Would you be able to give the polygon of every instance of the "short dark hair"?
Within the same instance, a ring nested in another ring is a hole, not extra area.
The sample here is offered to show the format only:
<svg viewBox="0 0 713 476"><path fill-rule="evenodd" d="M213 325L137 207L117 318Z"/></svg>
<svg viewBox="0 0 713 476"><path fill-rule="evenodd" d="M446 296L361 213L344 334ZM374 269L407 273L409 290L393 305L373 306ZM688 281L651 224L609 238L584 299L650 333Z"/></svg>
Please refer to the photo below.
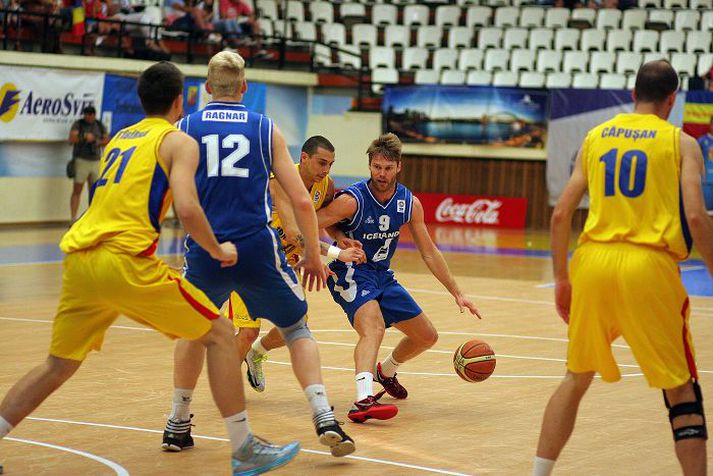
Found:
<svg viewBox="0 0 713 476"><path fill-rule="evenodd" d="M82 114L96 114L96 110L94 106L89 105L89 106L84 107L82 111Z"/></svg>
<svg viewBox="0 0 713 476"><path fill-rule="evenodd" d="M176 97L182 94L184 77L180 70L173 64L169 62L162 61L153 65L144 71L139 78L138 83L138 93L144 112L148 115L161 115L167 113Z"/></svg>
<svg viewBox="0 0 713 476"><path fill-rule="evenodd" d="M308 138L304 143L301 150L304 154L305 153L310 156L316 153L318 148L322 148L328 151L333 153L335 149L332 143L326 138L320 135L316 135Z"/></svg>
<svg viewBox="0 0 713 476"><path fill-rule="evenodd" d="M679 89L679 78L675 70L667 60L655 60L646 63L641 66L637 74L635 85L636 101L655 103L661 102Z"/></svg>

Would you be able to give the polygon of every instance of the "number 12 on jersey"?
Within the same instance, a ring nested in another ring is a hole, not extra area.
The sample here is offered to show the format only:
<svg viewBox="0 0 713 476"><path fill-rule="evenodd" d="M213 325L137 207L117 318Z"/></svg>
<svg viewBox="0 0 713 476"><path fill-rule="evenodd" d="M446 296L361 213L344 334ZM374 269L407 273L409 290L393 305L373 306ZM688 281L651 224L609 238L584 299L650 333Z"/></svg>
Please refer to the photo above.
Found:
<svg viewBox="0 0 713 476"><path fill-rule="evenodd" d="M604 194L608 197L616 195L616 176L618 167L618 187L622 195L631 198L637 197L643 193L645 186L647 172L648 158L645 152L640 150L628 150L622 155L621 160L618 160L618 149L615 148L610 150L598 159L605 164Z"/></svg>
<svg viewBox="0 0 713 476"><path fill-rule="evenodd" d="M231 134L224 137L221 142L218 134L210 134L202 137L201 142L206 145L207 177L229 176L243 178L249 178L249 169L237 167L236 164L250 153L250 141L244 134ZM221 159L221 147L226 150L231 151L228 155Z"/></svg>

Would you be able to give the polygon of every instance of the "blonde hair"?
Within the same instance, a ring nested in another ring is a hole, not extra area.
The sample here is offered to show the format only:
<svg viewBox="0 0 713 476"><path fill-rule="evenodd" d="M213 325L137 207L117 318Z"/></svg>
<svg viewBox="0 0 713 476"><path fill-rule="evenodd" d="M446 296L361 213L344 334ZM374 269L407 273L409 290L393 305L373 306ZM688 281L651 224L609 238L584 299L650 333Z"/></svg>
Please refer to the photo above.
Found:
<svg viewBox="0 0 713 476"><path fill-rule="evenodd" d="M208 65L207 83L211 86L214 97L235 96L240 94L243 82L245 81L245 61L238 53L227 51L221 51L213 56Z"/></svg>
<svg viewBox="0 0 713 476"><path fill-rule="evenodd" d="M367 151L369 159L369 164L376 155L380 155L389 160L400 162L401 160L401 156L402 144L399 138L394 133L387 133L382 135L371 143Z"/></svg>

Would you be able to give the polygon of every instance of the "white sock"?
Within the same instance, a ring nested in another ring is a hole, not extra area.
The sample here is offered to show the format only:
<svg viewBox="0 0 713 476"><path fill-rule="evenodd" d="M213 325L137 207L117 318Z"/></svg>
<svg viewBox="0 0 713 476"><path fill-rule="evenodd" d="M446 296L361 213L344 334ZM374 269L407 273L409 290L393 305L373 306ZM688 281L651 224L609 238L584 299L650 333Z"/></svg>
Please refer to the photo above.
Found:
<svg viewBox="0 0 713 476"><path fill-rule="evenodd" d="M169 418L171 420L184 422L190 419L190 404L192 400L193 389L186 389L174 388L171 414Z"/></svg>
<svg viewBox="0 0 713 476"><path fill-rule="evenodd" d="M553 469L556 460L552 460L536 456L535 458L532 476L549 476Z"/></svg>
<svg viewBox="0 0 713 476"><path fill-rule="evenodd" d="M361 401L369 396L373 395L373 374L369 372L361 372L356 374L355 378L357 390L357 395L356 402Z"/></svg>
<svg viewBox="0 0 713 476"><path fill-rule="evenodd" d="M313 415L318 415L327 411L331 411L331 407L328 400L324 384L313 384L308 386L303 390L312 408Z"/></svg>
<svg viewBox="0 0 713 476"><path fill-rule="evenodd" d="M262 338L257 338L253 343L251 347L254 352L261 356L268 353L268 350L263 346L262 342Z"/></svg>
<svg viewBox="0 0 713 476"><path fill-rule="evenodd" d="M0 439L4 438L14 427L2 417L0 415Z"/></svg>
<svg viewBox="0 0 713 476"><path fill-rule="evenodd" d="M381 372L384 377L393 377L396 373L399 365L401 365L401 362L396 361L393 356L393 351L386 359L381 362Z"/></svg>
<svg viewBox="0 0 713 476"><path fill-rule="evenodd" d="M224 418L224 420L231 444L233 454L236 454L247 438L250 433L250 429L246 410L243 411L228 417Z"/></svg>

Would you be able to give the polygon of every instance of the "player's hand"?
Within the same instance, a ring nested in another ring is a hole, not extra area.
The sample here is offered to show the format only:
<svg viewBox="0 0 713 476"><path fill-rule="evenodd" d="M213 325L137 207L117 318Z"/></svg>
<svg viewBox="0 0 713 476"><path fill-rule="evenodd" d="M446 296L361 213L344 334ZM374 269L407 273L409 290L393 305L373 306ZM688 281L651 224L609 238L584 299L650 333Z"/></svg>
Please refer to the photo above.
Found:
<svg viewBox="0 0 713 476"><path fill-rule="evenodd" d="M359 247L348 247L350 248L342 249L339 253L338 259L345 263L366 263L366 255L364 251Z"/></svg>
<svg viewBox="0 0 713 476"><path fill-rule="evenodd" d="M319 256L312 257L304 256L295 266L295 270L301 270L303 278L302 283L303 287L309 291L315 290L318 291L326 285L327 274Z"/></svg>
<svg viewBox="0 0 713 476"><path fill-rule="evenodd" d="M95 142L96 138L93 133L89 132L84 134L84 139L87 143L91 143Z"/></svg>
<svg viewBox="0 0 713 476"><path fill-rule="evenodd" d="M471 314L475 316L479 319L483 319L478 309L472 301L468 298L461 294L455 297L456 302L459 307L461 314L467 309Z"/></svg>
<svg viewBox="0 0 713 476"><path fill-rule="evenodd" d="M285 235L285 240L287 243L300 248L304 248L304 243L305 245L304 239L302 235L298 229L290 230L286 228L284 229Z"/></svg>
<svg viewBox="0 0 713 476"><path fill-rule="evenodd" d="M360 241L352 239L345 237L338 237L337 242L337 247L344 249L353 248L357 248L362 249L362 245Z"/></svg>
<svg viewBox="0 0 713 476"><path fill-rule="evenodd" d="M211 257L221 262L221 267L228 267L233 266L237 263L238 257L237 250L235 246L232 242L224 242L219 244L219 253L211 255Z"/></svg>
<svg viewBox="0 0 713 476"><path fill-rule="evenodd" d="M572 288L569 279L555 281L555 301L557 313L558 313L565 323L569 323Z"/></svg>

